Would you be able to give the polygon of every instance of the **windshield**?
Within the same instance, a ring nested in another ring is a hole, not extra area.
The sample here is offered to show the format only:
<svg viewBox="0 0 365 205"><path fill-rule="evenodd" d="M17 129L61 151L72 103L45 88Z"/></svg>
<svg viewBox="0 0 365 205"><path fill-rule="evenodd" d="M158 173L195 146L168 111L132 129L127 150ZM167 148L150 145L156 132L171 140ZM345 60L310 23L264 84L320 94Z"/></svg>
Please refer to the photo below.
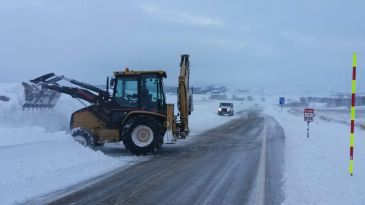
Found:
<svg viewBox="0 0 365 205"><path fill-rule="evenodd" d="M231 107L234 106L230 103L220 103L220 106L223 107Z"/></svg>

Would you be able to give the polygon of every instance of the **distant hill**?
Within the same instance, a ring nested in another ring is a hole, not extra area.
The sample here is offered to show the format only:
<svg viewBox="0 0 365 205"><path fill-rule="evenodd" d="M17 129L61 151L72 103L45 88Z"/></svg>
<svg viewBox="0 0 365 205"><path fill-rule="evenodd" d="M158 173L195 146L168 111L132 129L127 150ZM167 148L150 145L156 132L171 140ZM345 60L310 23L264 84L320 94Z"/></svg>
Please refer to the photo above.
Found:
<svg viewBox="0 0 365 205"><path fill-rule="evenodd" d="M207 93L214 94L222 94L228 91L227 87L223 86L207 86L205 87L193 87L193 93L196 94L209 94ZM165 92L168 93L173 94L177 92L177 86L165 86Z"/></svg>

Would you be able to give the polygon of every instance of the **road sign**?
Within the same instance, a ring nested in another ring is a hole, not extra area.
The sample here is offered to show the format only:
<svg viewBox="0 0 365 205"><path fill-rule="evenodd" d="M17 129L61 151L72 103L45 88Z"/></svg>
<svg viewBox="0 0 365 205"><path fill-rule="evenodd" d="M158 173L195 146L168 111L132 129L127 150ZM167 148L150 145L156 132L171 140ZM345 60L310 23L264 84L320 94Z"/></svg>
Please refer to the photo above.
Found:
<svg viewBox="0 0 365 205"><path fill-rule="evenodd" d="M279 103L280 105L284 105L285 103L285 98L284 97L280 97L279 99Z"/></svg>
<svg viewBox="0 0 365 205"><path fill-rule="evenodd" d="M309 139L309 129L310 121L311 123L314 119L314 109L306 108L304 110L304 121L308 122L307 123L307 136Z"/></svg>
<svg viewBox="0 0 365 205"><path fill-rule="evenodd" d="M314 118L314 109L307 108L305 109L304 110L304 121L308 122L312 122Z"/></svg>
<svg viewBox="0 0 365 205"><path fill-rule="evenodd" d="M279 103L281 108L281 113L283 108L283 107L285 103L285 98L284 97L280 97L279 99Z"/></svg>

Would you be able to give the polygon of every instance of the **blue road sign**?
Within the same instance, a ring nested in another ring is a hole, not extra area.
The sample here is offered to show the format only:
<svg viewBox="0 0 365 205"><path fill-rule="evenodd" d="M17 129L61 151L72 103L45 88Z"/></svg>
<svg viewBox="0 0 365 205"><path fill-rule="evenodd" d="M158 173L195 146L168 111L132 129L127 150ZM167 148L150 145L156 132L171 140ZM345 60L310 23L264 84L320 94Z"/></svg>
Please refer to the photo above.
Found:
<svg viewBox="0 0 365 205"><path fill-rule="evenodd" d="M279 103L280 105L284 105L285 103L285 98L284 97L280 97L279 99Z"/></svg>

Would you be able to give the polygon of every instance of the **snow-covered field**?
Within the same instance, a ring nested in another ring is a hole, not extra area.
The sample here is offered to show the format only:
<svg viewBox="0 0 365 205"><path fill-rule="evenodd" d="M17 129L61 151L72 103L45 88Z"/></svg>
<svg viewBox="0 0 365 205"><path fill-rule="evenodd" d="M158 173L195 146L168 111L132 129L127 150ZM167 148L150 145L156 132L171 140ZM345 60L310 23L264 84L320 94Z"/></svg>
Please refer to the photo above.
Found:
<svg viewBox="0 0 365 205"><path fill-rule="evenodd" d="M349 107L338 107L334 108L314 108L315 110L315 118L320 119L331 122L335 122L349 125L350 124L349 115L350 111ZM363 106L356 106L356 126L360 128L365 128L365 107ZM293 115L303 116L303 108L296 107L289 110L290 113L295 114Z"/></svg>
<svg viewBox="0 0 365 205"><path fill-rule="evenodd" d="M69 118L72 112L82 107L78 101L67 96L63 95L55 108L51 110L45 110L41 111L33 110L27 110L23 111L18 102L18 95L22 96L22 88L20 84L16 83L0 83L0 95L5 95L10 97L10 102L0 102L0 204L7 204L20 203L35 197L58 190L94 177L100 176L117 168L126 167L144 160L148 160L148 157L121 156L115 157L107 155L100 151L94 151L88 148L83 147L74 141L65 131L69 125ZM191 138L205 130L226 122L232 119L232 117L222 116L217 116L218 101L206 101L206 97L198 95L194 97L195 104L194 111L190 119ZM251 103L246 103L234 102L236 112L253 105ZM176 102L176 96L168 96L168 102L172 103ZM123 147L122 143L119 146Z"/></svg>
<svg viewBox="0 0 365 205"><path fill-rule="evenodd" d="M296 116L288 113L288 108L285 108L282 113L276 107L266 108L265 113L275 117L285 130L286 140L284 178L285 199L284 204L318 204L322 205L343 204L365 204L365 198L364 186L365 182L365 137L365 131L358 128L355 131L354 174L351 178L348 170L349 164L349 135L350 129L349 125L316 119L310 126L310 137L306 138L306 124L303 119L303 115ZM343 120L349 120L349 116Z"/></svg>

